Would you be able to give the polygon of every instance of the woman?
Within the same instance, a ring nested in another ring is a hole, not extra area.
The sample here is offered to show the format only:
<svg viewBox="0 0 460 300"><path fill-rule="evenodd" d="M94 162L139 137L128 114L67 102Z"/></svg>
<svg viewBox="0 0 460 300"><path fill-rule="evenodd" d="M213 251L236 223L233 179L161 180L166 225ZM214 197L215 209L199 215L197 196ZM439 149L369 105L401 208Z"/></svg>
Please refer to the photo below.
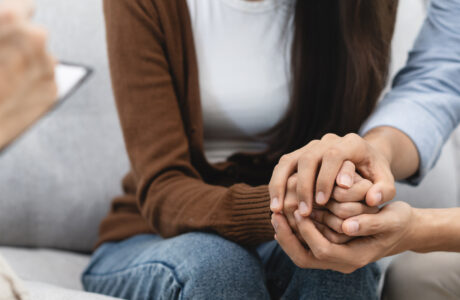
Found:
<svg viewBox="0 0 460 300"><path fill-rule="evenodd" d="M295 150L327 132L342 134L356 131L372 110L385 83L396 7L395 1L318 1L270 0L260 1L226 0L203 1L197 0L105 0L105 11L113 87L133 172L123 180L125 195L114 200L111 212L101 225L98 248L82 278L86 290L131 299L209 299L330 298L371 299L376 297L375 286L378 278L375 266L368 266L348 276L333 272L298 269L273 241L274 232L270 222L270 202L267 184L275 166L282 154Z"/></svg>

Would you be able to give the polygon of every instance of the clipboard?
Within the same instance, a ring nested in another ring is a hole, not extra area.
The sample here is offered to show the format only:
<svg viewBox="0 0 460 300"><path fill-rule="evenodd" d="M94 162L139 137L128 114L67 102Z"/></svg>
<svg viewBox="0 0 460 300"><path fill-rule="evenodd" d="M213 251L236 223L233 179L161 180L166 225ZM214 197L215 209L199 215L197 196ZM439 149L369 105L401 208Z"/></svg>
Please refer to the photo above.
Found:
<svg viewBox="0 0 460 300"><path fill-rule="evenodd" d="M55 79L57 86L58 94L58 98L45 112L35 119L20 127L20 129L15 130L13 136L8 137L5 141L0 141L0 154L4 152L14 141L28 130L43 117L51 113L55 110L74 94L89 78L93 71L90 67L83 65L66 62L61 62L55 66Z"/></svg>
<svg viewBox="0 0 460 300"><path fill-rule="evenodd" d="M52 108L54 109L61 104L77 91L87 80L91 75L94 71L89 67L84 65L71 63L67 62L60 62L55 68L55 77L57 85L58 91L58 99L55 106Z"/></svg>

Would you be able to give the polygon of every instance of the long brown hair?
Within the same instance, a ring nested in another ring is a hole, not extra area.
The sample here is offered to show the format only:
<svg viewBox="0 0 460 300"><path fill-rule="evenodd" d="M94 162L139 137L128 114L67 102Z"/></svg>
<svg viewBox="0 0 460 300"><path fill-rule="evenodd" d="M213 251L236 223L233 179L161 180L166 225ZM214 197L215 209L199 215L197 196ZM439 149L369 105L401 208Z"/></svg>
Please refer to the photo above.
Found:
<svg viewBox="0 0 460 300"><path fill-rule="evenodd" d="M394 0L298 0L295 5L294 34L292 53L292 73L293 77L290 106L285 116L269 133L269 147L265 155L271 160L277 160L282 154L291 152L303 146L312 140L320 138L327 133L334 133L341 135L352 132L357 132L362 124L372 111L385 85L390 61L390 51L398 1Z"/></svg>

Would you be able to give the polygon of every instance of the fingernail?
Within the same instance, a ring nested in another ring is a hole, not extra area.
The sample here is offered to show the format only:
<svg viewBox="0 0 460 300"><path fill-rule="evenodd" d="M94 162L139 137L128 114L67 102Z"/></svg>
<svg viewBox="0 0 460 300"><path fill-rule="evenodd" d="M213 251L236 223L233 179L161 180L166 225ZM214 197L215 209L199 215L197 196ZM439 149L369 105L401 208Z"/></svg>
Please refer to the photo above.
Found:
<svg viewBox="0 0 460 300"><path fill-rule="evenodd" d="M300 202L299 206L299 210L300 214L305 215L307 215L308 211L308 207L305 202Z"/></svg>
<svg viewBox="0 0 460 300"><path fill-rule="evenodd" d="M278 228L278 224L275 219L270 220L272 221L272 224L275 231L276 232Z"/></svg>
<svg viewBox="0 0 460 300"><path fill-rule="evenodd" d="M382 201L382 193L380 192L378 193L377 193L375 197L376 201L376 204L380 204Z"/></svg>
<svg viewBox="0 0 460 300"><path fill-rule="evenodd" d="M352 178L347 174L342 174L339 176L338 183L349 188L352 186L353 182Z"/></svg>
<svg viewBox="0 0 460 300"><path fill-rule="evenodd" d="M359 230L359 223L356 221L350 221L346 223L347 231L348 233L352 233L353 234L358 232Z"/></svg>
<svg viewBox="0 0 460 300"><path fill-rule="evenodd" d="M316 196L316 202L321 205L324 204L325 204L326 201L325 196L323 192L318 192Z"/></svg>
<svg viewBox="0 0 460 300"><path fill-rule="evenodd" d="M277 209L279 206L279 201L277 197L274 197L272 200L271 205L271 209Z"/></svg>
<svg viewBox="0 0 460 300"><path fill-rule="evenodd" d="M294 214L296 221L300 222L302 221L302 217L299 211L297 209L294 213Z"/></svg>

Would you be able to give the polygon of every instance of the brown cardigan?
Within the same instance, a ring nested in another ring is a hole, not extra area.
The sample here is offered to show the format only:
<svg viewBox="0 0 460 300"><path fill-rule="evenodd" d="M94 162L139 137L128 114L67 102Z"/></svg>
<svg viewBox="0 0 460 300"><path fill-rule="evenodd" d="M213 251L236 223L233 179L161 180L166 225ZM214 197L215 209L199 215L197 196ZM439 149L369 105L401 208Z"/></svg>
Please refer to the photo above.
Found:
<svg viewBox="0 0 460 300"><path fill-rule="evenodd" d="M111 212L101 225L98 245L104 242L122 240L141 233L157 233L164 237L170 237L193 231L214 232L226 238L244 245L252 245L271 240L274 233L270 221L269 198L267 185L274 165L265 161L263 156L236 155L227 162L211 165L206 161L203 151L203 126L199 95L198 71L189 11L185 0L104 0L109 55L113 89L132 169L123 181L124 195L113 200Z"/></svg>

